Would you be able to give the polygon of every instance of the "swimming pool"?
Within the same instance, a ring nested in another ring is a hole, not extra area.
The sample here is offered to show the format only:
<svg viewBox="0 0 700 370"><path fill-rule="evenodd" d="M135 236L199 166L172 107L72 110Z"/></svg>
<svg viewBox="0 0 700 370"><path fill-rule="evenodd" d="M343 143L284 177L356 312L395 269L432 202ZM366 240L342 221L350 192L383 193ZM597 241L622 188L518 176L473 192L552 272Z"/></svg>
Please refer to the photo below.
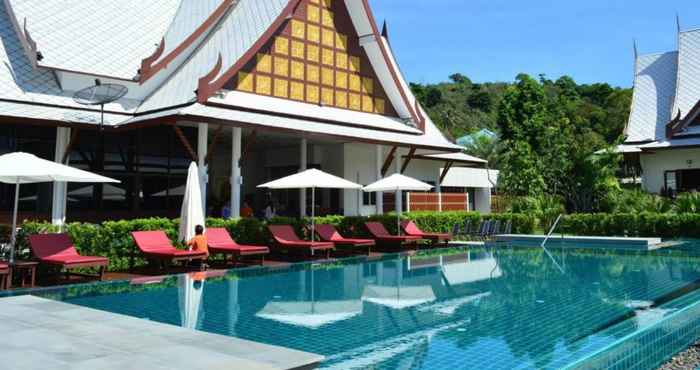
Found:
<svg viewBox="0 0 700 370"><path fill-rule="evenodd" d="M551 250L563 273L541 249L510 248L432 251L427 254L412 256L389 255L373 262L359 259L320 265L300 264L279 272L256 268L229 272L224 275L206 278L201 274L181 275L150 284L114 282L39 291L36 295L108 311L325 355L324 368L351 369L542 369L614 367L621 368L651 368L681 348L668 337L673 330L685 330L683 340L697 340L700 296L695 290L700 277L700 259L691 252L698 243L681 248L643 253L572 250ZM655 346L655 353L643 350L644 345Z"/></svg>

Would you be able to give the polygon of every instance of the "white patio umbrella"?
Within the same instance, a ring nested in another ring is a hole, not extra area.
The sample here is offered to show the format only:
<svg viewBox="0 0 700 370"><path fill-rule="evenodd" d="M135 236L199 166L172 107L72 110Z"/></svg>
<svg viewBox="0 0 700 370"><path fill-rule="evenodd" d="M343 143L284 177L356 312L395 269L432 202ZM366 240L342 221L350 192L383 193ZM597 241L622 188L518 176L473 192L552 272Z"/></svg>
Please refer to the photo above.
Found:
<svg viewBox="0 0 700 370"><path fill-rule="evenodd" d="M258 188L279 189L303 189L312 188L312 199L311 240L314 241L315 227L315 223L314 219L315 215L315 188L340 189L359 189L363 186L339 177L326 173L317 169L310 169L305 171L276 180L258 186Z"/></svg>
<svg viewBox="0 0 700 370"><path fill-rule="evenodd" d="M116 180L72 167L39 158L32 154L20 152L5 154L0 156L0 182L8 184L16 184L14 204L10 256L10 262L14 263L19 193L21 184L49 182L106 183L120 183Z"/></svg>
<svg viewBox="0 0 700 370"><path fill-rule="evenodd" d="M188 171L188 175L184 195L181 211L179 233L179 239L182 241L187 241L194 237L195 233L194 229L196 225L205 225L205 221L202 204L199 172L195 162L191 162Z"/></svg>
<svg viewBox="0 0 700 370"><path fill-rule="evenodd" d="M430 191L433 187L431 185L407 176L397 173L364 187L362 191L369 192L389 192L412 191ZM400 235L401 233L400 221L401 213L400 208L397 213L397 230Z"/></svg>

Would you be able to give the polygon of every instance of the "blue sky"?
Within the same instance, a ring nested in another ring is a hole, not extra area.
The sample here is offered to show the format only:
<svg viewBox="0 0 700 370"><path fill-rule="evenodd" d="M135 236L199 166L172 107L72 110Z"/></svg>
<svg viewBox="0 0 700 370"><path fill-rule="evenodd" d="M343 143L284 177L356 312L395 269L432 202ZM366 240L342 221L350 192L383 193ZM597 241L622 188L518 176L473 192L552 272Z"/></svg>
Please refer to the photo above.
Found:
<svg viewBox="0 0 700 370"><path fill-rule="evenodd" d="M452 73L459 72L478 82L493 81L511 81L520 72L536 75L543 73L553 79L567 73L580 83L607 82L616 86L632 86L633 68L633 40L637 40L640 53L676 50L676 13L680 14L682 29L700 27L700 0L370 0L378 22L388 21L391 44L409 81L427 83L443 81Z"/></svg>

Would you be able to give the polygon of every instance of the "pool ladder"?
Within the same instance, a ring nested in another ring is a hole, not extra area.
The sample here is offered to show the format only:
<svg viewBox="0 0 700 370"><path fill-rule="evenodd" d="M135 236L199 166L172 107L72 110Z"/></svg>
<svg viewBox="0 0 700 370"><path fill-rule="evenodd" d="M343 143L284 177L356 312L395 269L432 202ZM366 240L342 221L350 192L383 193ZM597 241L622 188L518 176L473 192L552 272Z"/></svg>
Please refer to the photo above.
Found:
<svg viewBox="0 0 700 370"><path fill-rule="evenodd" d="M564 270L561 266L555 259L553 256L546 247L546 244L549 239L554 232L560 221L563 216L563 214L559 214L549 231L548 233L541 244L541 247L544 251L550 258L557 268L564 274ZM562 240L563 238L563 233L562 235Z"/></svg>

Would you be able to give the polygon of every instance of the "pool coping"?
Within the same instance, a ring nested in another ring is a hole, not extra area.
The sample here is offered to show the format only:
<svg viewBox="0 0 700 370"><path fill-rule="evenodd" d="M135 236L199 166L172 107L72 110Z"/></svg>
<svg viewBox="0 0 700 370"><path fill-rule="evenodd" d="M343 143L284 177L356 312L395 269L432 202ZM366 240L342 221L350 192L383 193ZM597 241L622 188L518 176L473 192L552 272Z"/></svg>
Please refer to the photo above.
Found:
<svg viewBox="0 0 700 370"><path fill-rule="evenodd" d="M4 362L14 364L19 368L39 369L94 368L106 370L132 368L185 370L200 369L226 369L230 368L272 370L313 369L326 358L320 355L176 326L27 295L0 299L0 328L5 339L0 351Z"/></svg>

